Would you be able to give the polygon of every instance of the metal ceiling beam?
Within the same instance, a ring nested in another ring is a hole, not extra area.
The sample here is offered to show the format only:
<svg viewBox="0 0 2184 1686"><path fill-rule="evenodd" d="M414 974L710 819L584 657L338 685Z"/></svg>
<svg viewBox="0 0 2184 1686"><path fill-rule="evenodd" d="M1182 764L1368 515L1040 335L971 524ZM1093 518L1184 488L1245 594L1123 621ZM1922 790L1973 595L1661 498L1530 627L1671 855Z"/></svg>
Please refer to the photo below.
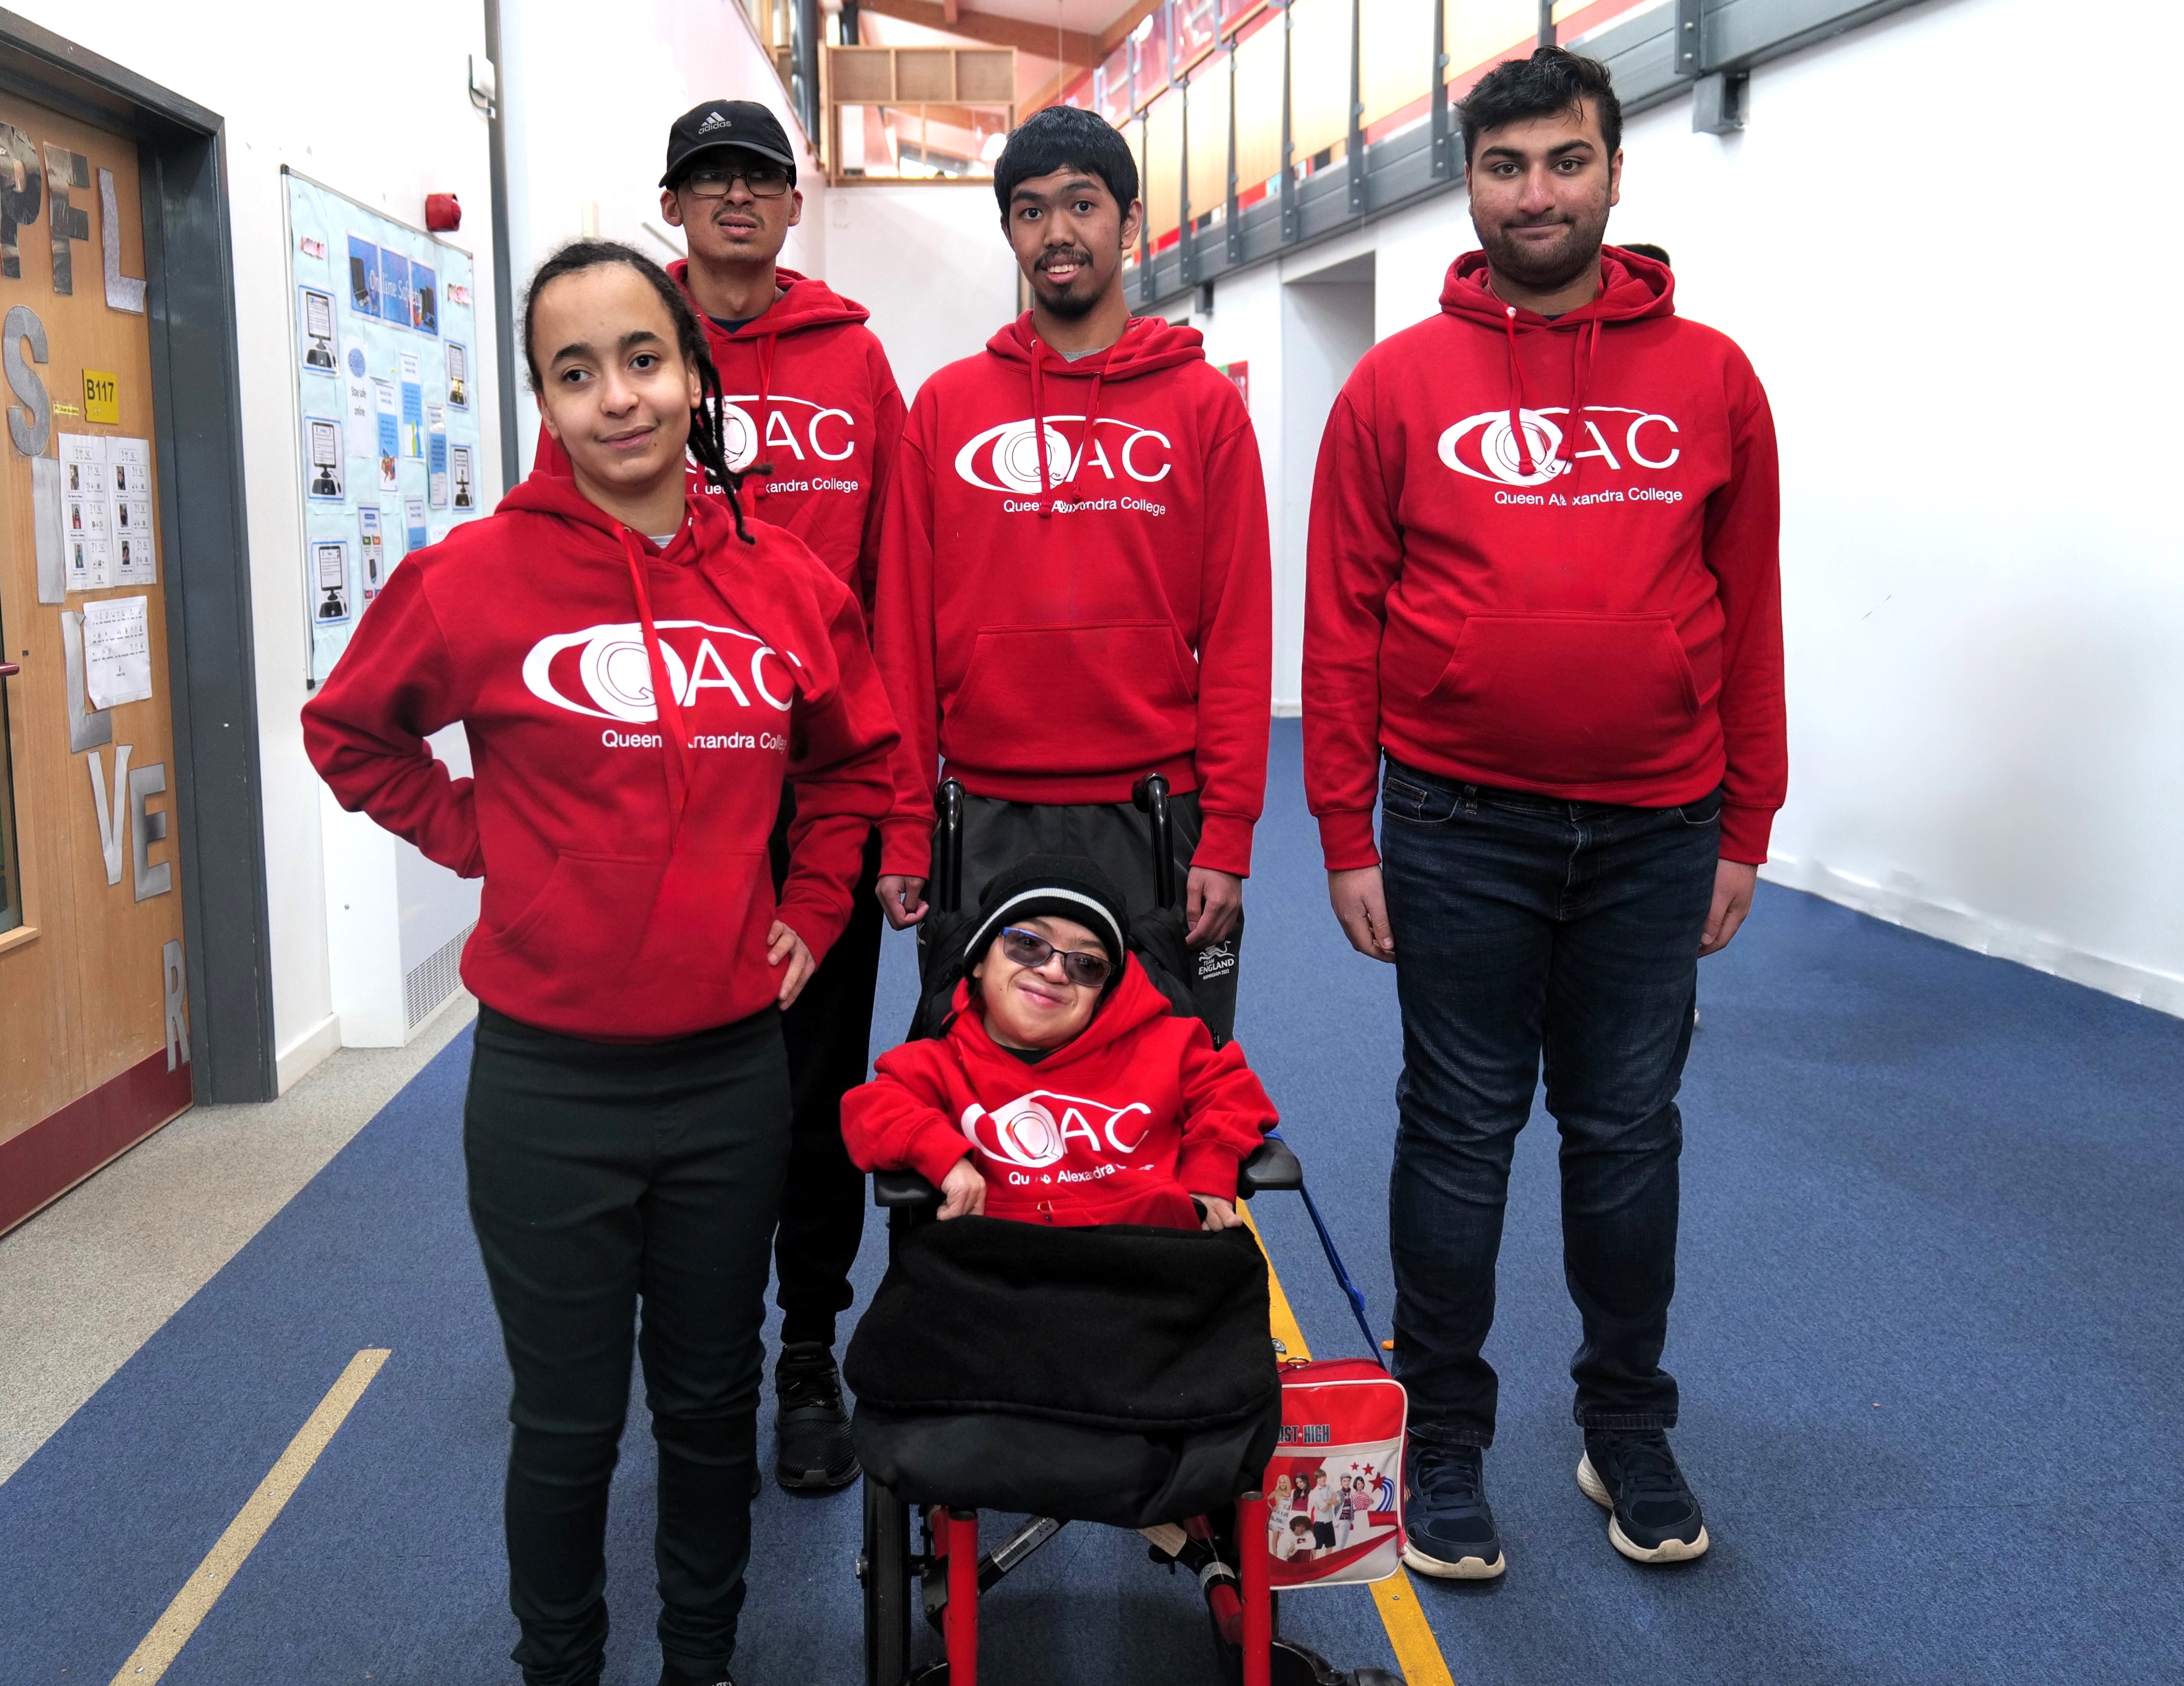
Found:
<svg viewBox="0 0 2184 1686"><path fill-rule="evenodd" d="M1099 36L1028 21L978 12L961 3L953 8L955 16L938 0L860 0L860 15L881 15L909 22L987 45L1011 47L1027 53L1052 59L1059 50L1064 63L1083 70L1097 65L1108 51Z"/></svg>

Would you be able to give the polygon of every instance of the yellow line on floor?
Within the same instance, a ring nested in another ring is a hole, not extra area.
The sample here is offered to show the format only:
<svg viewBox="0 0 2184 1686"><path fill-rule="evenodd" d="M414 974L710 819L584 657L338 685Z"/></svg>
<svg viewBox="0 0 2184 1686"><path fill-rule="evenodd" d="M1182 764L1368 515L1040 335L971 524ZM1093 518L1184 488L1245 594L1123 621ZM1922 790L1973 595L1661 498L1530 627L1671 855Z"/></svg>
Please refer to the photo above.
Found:
<svg viewBox="0 0 2184 1686"><path fill-rule="evenodd" d="M1400 1567L1395 1575L1370 1585L1378 1610L1407 1686L1453 1686L1452 1678L1407 1574Z"/></svg>
<svg viewBox="0 0 2184 1686"><path fill-rule="evenodd" d="M1429 1624L1404 1571L1399 1567L1394 1575L1369 1587L1407 1686L1455 1686ZM1289 1358L1308 1359L1311 1354L1268 1254L1268 1277L1271 1332ZM1266 1253L1266 1244L1247 1207L1238 1207Z"/></svg>
<svg viewBox="0 0 2184 1686"><path fill-rule="evenodd" d="M1310 1359L1310 1351L1271 1260L1271 1255L1247 1206L1240 1203L1237 1208L1268 1257L1271 1332L1285 1357L1294 1359Z"/></svg>
<svg viewBox="0 0 2184 1686"><path fill-rule="evenodd" d="M388 1357L389 1349L370 1349L359 1351L138 1647L114 1678L112 1686L152 1686L164 1674L285 1506Z"/></svg>

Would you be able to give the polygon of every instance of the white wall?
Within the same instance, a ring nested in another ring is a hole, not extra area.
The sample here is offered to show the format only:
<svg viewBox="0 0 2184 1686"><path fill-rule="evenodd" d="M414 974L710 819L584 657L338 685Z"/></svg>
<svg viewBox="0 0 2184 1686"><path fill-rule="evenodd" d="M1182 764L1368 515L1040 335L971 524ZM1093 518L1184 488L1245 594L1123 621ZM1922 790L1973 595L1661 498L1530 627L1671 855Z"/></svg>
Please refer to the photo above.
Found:
<svg viewBox="0 0 2184 1686"><path fill-rule="evenodd" d="M1633 127L1620 231L1667 244L1677 261L1680 307L1737 337L1768 383L1782 440L1792 794L1776 831L1773 876L1958 941L2184 1013L2184 691L2176 682L2184 637L2184 544L2159 486L2172 476L2184 430L2168 386L2178 365L2174 335L2142 316L2181 255L2174 217L2101 209L2079 144L2025 119L2082 49L2070 10L2029 0L1959 0L1925 6L1761 70L1751 83L1747 131L1727 139L1692 136L1680 110L1651 113ZM2171 63L2184 38L2173 4L2130 0L2103 9L2102 31L2144 64ZM2154 157L2174 144L2164 102L2124 99L2102 109L2094 156Z"/></svg>
<svg viewBox="0 0 2184 1686"><path fill-rule="evenodd" d="M827 276L831 287L871 310L870 326L883 342L906 403L937 368L978 351L996 331L1017 314L1017 269L1004 234L990 183L845 184L831 192L825 219Z"/></svg>
<svg viewBox="0 0 2184 1686"><path fill-rule="evenodd" d="M552 250L588 232L631 244L663 263L686 254L682 236L660 214L659 187L669 125L685 110L714 97L757 100L774 110L799 153L799 186L805 201L801 220L790 233L781 262L800 273L825 274L826 177L738 0L616 0L610 41L602 30L602 10L593 0L504 0L502 6L511 256L518 309L526 278ZM519 398L519 456L527 471L538 425L536 406L526 390ZM520 342L517 381L524 382Z"/></svg>
<svg viewBox="0 0 2184 1686"><path fill-rule="evenodd" d="M2184 251L2166 209L2090 189L2086 144L2025 120L2082 49L2081 20L2050 0L1936 0L1758 70L1741 135L1695 136L1682 100L1630 121L1624 195L1608 237L1662 242L1674 256L1680 311L1735 336L1768 385L1780 434L1791 781L1768 875L1935 934L2184 1014L2184 541L2164 488L2184 447L2184 418L2167 389L2179 361L2159 293ZM1431 316L1448 263L1476 243L1460 192L1388 218L1328 251L1372 251L1379 337ZM1270 487L1292 468L1271 436L1284 401L1277 265L1221 281L1207 331L1215 360L1248 354ZM2163 102L2130 98L2101 109L2091 156L2112 160L2165 156L2174 142ZM2168 64L2184 44L2184 10L2157 0L2118 0L2101 25L2144 64Z"/></svg>
<svg viewBox="0 0 2184 1686"><path fill-rule="evenodd" d="M1375 337L1374 231L1217 281L1212 312L1195 311L1187 319L1205 335L1207 359L1219 365L1243 360L1249 367L1250 407L1265 481L1274 585L1273 712L1292 717L1301 711L1303 603L1310 498L1320 440L1336 394Z"/></svg>
<svg viewBox="0 0 2184 1686"><path fill-rule="evenodd" d="M1273 706L1277 715L1301 714L1304 598L1311 504L1318 450L1334 401L1359 360L1374 342L1373 258L1371 253L1293 280L1288 265L1284 266L1281 421L1284 473L1268 489L1269 507L1282 509L1279 530L1273 548L1275 586Z"/></svg>

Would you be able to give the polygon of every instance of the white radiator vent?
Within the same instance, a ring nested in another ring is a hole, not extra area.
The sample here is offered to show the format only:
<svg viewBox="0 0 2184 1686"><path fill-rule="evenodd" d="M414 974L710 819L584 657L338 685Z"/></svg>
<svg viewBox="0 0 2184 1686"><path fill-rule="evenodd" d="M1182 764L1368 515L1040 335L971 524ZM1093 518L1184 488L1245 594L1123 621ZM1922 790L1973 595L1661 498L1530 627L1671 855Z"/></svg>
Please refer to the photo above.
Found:
<svg viewBox="0 0 2184 1686"><path fill-rule="evenodd" d="M460 987L459 964L463 946L475 926L474 921L410 971L404 977L405 1028L413 1030L444 1002Z"/></svg>

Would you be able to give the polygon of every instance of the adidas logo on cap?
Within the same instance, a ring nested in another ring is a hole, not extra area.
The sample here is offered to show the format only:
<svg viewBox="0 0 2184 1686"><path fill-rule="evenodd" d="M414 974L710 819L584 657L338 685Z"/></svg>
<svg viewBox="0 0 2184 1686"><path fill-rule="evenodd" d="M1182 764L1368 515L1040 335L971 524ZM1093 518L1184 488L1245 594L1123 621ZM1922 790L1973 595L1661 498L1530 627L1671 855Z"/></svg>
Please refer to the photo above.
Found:
<svg viewBox="0 0 2184 1686"><path fill-rule="evenodd" d="M700 134L732 127L730 120L724 113L716 110L709 114L699 126L697 132Z"/></svg>

